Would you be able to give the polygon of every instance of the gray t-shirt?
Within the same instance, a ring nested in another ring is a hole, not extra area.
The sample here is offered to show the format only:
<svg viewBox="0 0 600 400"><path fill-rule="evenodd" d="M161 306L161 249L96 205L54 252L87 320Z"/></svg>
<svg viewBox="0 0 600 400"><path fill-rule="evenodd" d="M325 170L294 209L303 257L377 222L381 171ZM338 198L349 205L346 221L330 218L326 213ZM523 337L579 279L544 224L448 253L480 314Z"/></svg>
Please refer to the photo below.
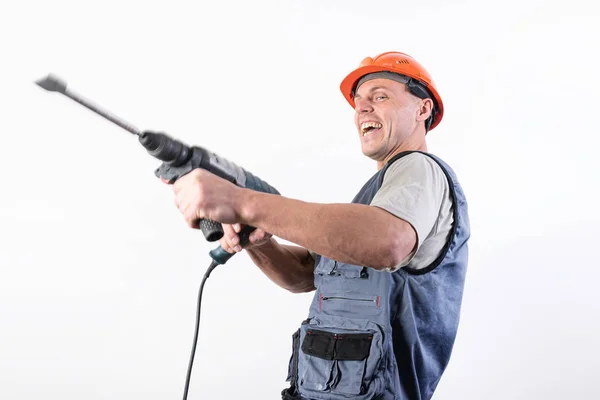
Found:
<svg viewBox="0 0 600 400"><path fill-rule="evenodd" d="M412 153L397 160L386 170L381 187L373 198L371 205L379 207L411 224L417 233L417 247L400 264L388 271L393 271L406 266L417 269L425 268L432 263L442 251L452 227L453 220L452 205L448 181L441 167L429 157L420 153Z"/></svg>

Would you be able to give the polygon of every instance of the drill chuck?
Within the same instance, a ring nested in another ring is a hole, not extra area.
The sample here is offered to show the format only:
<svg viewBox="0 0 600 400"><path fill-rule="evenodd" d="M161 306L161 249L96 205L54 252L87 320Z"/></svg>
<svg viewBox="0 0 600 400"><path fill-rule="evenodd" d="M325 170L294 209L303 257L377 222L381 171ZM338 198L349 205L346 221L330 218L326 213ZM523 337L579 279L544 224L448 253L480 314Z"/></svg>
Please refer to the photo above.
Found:
<svg viewBox="0 0 600 400"><path fill-rule="evenodd" d="M189 147L182 143L169 137L164 134L146 131L140 134L139 139L140 143L145 147L149 154L171 166L176 167L182 165L188 161L192 153Z"/></svg>

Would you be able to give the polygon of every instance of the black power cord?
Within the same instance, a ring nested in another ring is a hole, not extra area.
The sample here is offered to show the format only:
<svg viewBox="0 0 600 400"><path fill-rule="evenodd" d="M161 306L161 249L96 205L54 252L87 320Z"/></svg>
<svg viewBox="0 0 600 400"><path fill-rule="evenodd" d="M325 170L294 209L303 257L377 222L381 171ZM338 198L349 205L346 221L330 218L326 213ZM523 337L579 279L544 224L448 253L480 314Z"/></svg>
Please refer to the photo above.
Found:
<svg viewBox="0 0 600 400"><path fill-rule="evenodd" d="M183 397L183 400L187 400L187 397L189 388L190 380L195 354L198 338L200 319L201 302L203 289L206 281L210 274L219 264L213 260L205 273L200 286L199 291L197 303L197 310L196 315L195 330L192 349L188 367Z"/></svg>

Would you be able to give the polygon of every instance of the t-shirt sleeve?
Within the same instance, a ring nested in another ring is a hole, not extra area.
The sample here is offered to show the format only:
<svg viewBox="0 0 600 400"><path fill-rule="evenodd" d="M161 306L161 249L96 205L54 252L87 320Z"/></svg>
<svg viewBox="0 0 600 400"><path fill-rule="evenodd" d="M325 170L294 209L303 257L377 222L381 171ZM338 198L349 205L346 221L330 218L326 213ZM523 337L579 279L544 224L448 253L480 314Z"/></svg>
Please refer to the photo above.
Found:
<svg viewBox="0 0 600 400"><path fill-rule="evenodd" d="M399 159L389 166L385 173L381 187L376 194L371 202L371 206L377 206L406 221L415 229L417 237L417 246L394 270L408 265L432 230L438 219L444 196L447 180L439 165L428 156L418 153L413 153Z"/></svg>

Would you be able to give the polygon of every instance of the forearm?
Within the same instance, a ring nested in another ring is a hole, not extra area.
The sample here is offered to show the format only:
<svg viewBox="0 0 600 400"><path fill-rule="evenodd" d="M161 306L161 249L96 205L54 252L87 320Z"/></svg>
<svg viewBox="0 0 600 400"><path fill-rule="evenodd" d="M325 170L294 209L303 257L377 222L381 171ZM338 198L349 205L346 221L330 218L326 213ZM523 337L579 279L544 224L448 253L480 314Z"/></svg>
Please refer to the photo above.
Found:
<svg viewBox="0 0 600 400"><path fill-rule="evenodd" d="M280 245L272 237L270 241L258 247L246 249L248 254L252 260L264 274L276 284L285 289L295 293L306 292L314 290L314 261L306 249L295 246Z"/></svg>
<svg viewBox="0 0 600 400"><path fill-rule="evenodd" d="M380 269L394 267L413 250L416 240L416 234L409 224L376 207L359 204L317 204L248 190L244 190L241 200L241 217L244 223L254 226L281 238L338 261Z"/></svg>

